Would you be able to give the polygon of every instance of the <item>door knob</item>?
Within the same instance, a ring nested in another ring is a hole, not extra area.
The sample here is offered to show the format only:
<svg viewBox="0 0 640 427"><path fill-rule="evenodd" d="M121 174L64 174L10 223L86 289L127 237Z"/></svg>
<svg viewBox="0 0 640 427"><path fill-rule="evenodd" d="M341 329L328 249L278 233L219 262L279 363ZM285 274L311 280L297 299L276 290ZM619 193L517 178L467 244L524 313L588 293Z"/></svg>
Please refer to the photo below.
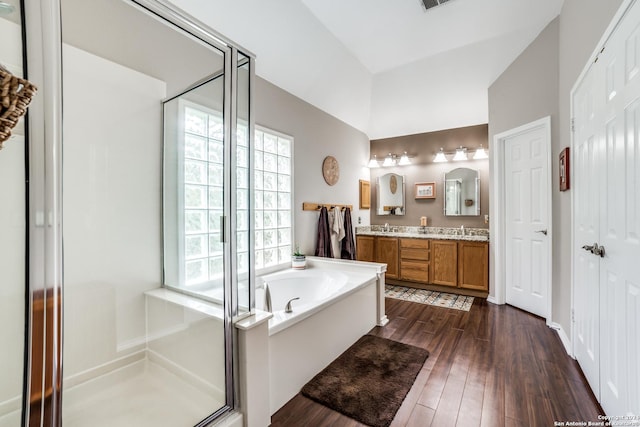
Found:
<svg viewBox="0 0 640 427"><path fill-rule="evenodd" d="M537 230L534 232L538 233L541 233L545 235L547 235L547 231L546 229L544 230Z"/></svg>
<svg viewBox="0 0 640 427"><path fill-rule="evenodd" d="M605 250L604 246L600 246L596 243L592 244L594 245L584 245L582 248L590 252L595 255L599 256L603 258L605 255Z"/></svg>
<svg viewBox="0 0 640 427"><path fill-rule="evenodd" d="M596 244L594 244L593 254L600 256L602 258L604 258L605 254L605 250L604 246L599 246Z"/></svg>

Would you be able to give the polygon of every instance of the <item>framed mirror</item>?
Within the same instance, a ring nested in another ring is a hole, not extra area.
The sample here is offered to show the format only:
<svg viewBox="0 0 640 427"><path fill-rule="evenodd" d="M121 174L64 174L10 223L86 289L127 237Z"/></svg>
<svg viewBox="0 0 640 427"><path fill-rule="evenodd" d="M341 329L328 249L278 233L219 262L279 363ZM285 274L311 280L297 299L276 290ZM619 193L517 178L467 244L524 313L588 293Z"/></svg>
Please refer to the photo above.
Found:
<svg viewBox="0 0 640 427"><path fill-rule="evenodd" d="M405 209L405 181L404 176L393 173L388 173L377 178L377 215L404 215Z"/></svg>
<svg viewBox="0 0 640 427"><path fill-rule="evenodd" d="M480 182L478 170L466 168L457 168L445 173L444 179L444 212L445 216L480 216Z"/></svg>

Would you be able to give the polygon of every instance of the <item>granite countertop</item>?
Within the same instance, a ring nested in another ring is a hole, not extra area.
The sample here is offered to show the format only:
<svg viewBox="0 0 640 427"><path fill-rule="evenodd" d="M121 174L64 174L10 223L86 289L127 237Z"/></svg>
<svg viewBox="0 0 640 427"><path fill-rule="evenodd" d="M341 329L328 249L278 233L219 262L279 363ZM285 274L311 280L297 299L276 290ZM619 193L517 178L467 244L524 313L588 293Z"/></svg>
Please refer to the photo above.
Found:
<svg viewBox="0 0 640 427"><path fill-rule="evenodd" d="M390 231L384 231L384 227L379 225L366 226L356 227L356 235L382 236L412 238L429 239L452 240L479 241L489 242L489 230L480 228L465 228L463 234L461 228L443 227L424 227L402 226L389 226Z"/></svg>

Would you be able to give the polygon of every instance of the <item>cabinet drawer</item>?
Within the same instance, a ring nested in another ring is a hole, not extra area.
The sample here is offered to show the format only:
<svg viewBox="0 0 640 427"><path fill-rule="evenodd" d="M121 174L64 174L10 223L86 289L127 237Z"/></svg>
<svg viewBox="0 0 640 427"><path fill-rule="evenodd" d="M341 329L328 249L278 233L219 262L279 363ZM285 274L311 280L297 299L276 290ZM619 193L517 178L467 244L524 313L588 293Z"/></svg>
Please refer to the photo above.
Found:
<svg viewBox="0 0 640 427"><path fill-rule="evenodd" d="M429 268L428 264L409 261L404 261L404 259L401 263L401 279L405 280L412 281L427 283L429 282Z"/></svg>
<svg viewBox="0 0 640 427"><path fill-rule="evenodd" d="M403 270L407 269L423 271L428 271L429 267L429 264L424 262L409 260L403 260L405 259L401 260L401 267Z"/></svg>
<svg viewBox="0 0 640 427"><path fill-rule="evenodd" d="M409 249L401 248L401 259L405 260L406 259L414 260L429 261L429 249Z"/></svg>
<svg viewBox="0 0 640 427"><path fill-rule="evenodd" d="M400 245L402 249L408 248L421 249L428 249L429 247L429 240L427 239L411 239L401 238L400 241Z"/></svg>

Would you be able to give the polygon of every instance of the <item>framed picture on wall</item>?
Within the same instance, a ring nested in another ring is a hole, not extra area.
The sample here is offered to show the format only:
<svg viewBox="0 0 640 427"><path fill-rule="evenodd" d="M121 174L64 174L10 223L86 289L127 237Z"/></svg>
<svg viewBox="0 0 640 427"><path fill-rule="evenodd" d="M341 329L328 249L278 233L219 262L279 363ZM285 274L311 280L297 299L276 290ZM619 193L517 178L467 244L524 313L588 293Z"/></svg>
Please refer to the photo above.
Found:
<svg viewBox="0 0 640 427"><path fill-rule="evenodd" d="M565 147L560 153L559 158L559 187L560 191L565 191L570 189L570 164L569 147Z"/></svg>
<svg viewBox="0 0 640 427"><path fill-rule="evenodd" d="M415 199L436 199L436 189L435 182L420 182L415 184Z"/></svg>

